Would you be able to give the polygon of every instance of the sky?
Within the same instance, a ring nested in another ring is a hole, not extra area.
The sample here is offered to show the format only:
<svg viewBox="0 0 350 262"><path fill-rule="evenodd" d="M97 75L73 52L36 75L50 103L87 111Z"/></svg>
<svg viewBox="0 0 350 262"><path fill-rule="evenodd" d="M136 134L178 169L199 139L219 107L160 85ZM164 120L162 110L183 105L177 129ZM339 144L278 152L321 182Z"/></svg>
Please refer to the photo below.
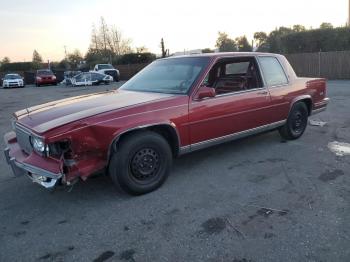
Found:
<svg viewBox="0 0 350 262"><path fill-rule="evenodd" d="M31 61L33 50L36 49L42 56L44 60L59 61L64 58L64 46L70 52L78 49L84 54L89 47L92 25L98 25L102 15L108 24L116 26L122 32L124 37L132 39L132 47L145 46L149 51L160 54L160 38L164 38L165 44L171 53L179 51L203 48L214 48L218 31L225 32L232 38L245 35L251 40L255 31L262 31L269 32L280 26L285 26L289 27L295 24L301 24L309 28L317 28L323 22L329 22L336 26L346 25L348 13L348 0L247 0L243 1L229 0L203 1L177 0L75 0L0 0L0 59L7 56L13 61Z"/></svg>

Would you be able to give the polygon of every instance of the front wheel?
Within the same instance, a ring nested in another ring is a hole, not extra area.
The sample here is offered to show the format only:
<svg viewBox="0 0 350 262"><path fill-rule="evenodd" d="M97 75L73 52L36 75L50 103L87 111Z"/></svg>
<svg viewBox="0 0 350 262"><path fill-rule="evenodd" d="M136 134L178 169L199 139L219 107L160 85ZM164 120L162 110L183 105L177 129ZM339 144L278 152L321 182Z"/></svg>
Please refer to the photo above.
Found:
<svg viewBox="0 0 350 262"><path fill-rule="evenodd" d="M117 146L117 151L112 154L109 166L109 174L116 185L123 190L132 195L139 195L148 193L160 187L164 183L168 176L172 162L172 153L168 142L160 135L154 132L149 131L145 132L138 132L130 135L123 139Z"/></svg>
<svg viewBox="0 0 350 262"><path fill-rule="evenodd" d="M289 140L293 140L297 139L302 136L305 130L306 130L308 119L308 110L306 104L303 102L298 102L293 105L287 120L286 124L279 129L279 132L281 136L285 139Z"/></svg>

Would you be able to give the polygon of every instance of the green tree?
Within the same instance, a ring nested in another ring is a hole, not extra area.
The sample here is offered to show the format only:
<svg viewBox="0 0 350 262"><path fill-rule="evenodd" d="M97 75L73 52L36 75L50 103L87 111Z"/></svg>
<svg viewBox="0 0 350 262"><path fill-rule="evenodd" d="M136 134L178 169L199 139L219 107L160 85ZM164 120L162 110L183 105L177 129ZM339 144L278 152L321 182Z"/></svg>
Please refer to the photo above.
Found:
<svg viewBox="0 0 350 262"><path fill-rule="evenodd" d="M144 46L139 46L141 47L136 47L136 53L149 53L148 49Z"/></svg>
<svg viewBox="0 0 350 262"><path fill-rule="evenodd" d="M332 24L327 22L323 22L320 26L320 29L333 29L333 25Z"/></svg>
<svg viewBox="0 0 350 262"><path fill-rule="evenodd" d="M38 64L43 62L43 60L40 54L35 50L33 51L32 62Z"/></svg>
<svg viewBox="0 0 350 262"><path fill-rule="evenodd" d="M203 54L204 53L214 53L214 50L213 50L209 48L205 48L201 50Z"/></svg>
<svg viewBox="0 0 350 262"><path fill-rule="evenodd" d="M40 54L35 50L33 52L32 62L33 66L33 69L39 69L41 66L41 62L42 64L43 60Z"/></svg>
<svg viewBox="0 0 350 262"><path fill-rule="evenodd" d="M306 30L305 26L297 24L298 25L293 25L292 31L293 30L295 32L301 32L306 31Z"/></svg>
<svg viewBox="0 0 350 262"><path fill-rule="evenodd" d="M72 53L68 54L67 59L67 61L70 67L74 69L77 69L78 65L83 61L83 57L78 49L77 49Z"/></svg>
<svg viewBox="0 0 350 262"><path fill-rule="evenodd" d="M219 50L221 52L232 52L237 51L237 46L236 41L228 37L228 34L223 32L218 32L218 37L216 41L216 46Z"/></svg>
<svg viewBox="0 0 350 262"><path fill-rule="evenodd" d="M254 32L254 37L255 43L256 43L258 47L263 46L261 45L266 44L268 37L266 33L264 32L256 32L255 34Z"/></svg>
<svg viewBox="0 0 350 262"><path fill-rule="evenodd" d="M252 47L249 43L246 37L247 36L243 36L236 38L236 42L238 47L238 51L243 52L250 52L252 51Z"/></svg>
<svg viewBox="0 0 350 262"><path fill-rule="evenodd" d="M269 47L269 52L276 53L284 53L285 51L284 47L281 42L281 39L282 37L287 35L293 33L293 31L291 28L285 27L279 27L279 28L273 31L269 34L267 43Z"/></svg>
<svg viewBox="0 0 350 262"><path fill-rule="evenodd" d="M10 58L8 57L4 57L1 61L0 63L3 65L3 64L7 64L10 63Z"/></svg>

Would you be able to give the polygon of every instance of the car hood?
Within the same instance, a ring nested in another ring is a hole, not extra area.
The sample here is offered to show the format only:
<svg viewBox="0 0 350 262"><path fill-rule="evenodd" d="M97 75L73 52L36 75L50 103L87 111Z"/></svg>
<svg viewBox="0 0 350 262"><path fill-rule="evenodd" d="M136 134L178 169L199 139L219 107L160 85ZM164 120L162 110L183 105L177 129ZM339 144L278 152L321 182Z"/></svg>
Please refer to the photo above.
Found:
<svg viewBox="0 0 350 262"><path fill-rule="evenodd" d="M168 94L124 91L109 91L105 92L86 95L55 101L29 108L13 113L19 124L31 129L40 134L52 129L63 125L72 122L88 117L114 110L168 98L174 95Z"/></svg>

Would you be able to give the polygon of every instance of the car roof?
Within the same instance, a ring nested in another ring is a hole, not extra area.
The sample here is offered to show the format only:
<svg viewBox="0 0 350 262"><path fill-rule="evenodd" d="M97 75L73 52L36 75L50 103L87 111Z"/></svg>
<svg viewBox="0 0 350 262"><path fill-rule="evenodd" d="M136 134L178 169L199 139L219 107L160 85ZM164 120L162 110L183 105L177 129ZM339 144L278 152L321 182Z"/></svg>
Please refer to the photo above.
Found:
<svg viewBox="0 0 350 262"><path fill-rule="evenodd" d="M15 76L19 76L19 74L15 73L8 73L10 74L6 74L5 76L9 76L14 75Z"/></svg>
<svg viewBox="0 0 350 262"><path fill-rule="evenodd" d="M180 58L193 57L216 57L214 58L220 57L234 57L253 56L257 56L261 55L268 56L280 56L277 54L272 53L254 52L220 52L216 53L210 53L198 54L188 55L172 56L165 58L162 59L166 59Z"/></svg>

